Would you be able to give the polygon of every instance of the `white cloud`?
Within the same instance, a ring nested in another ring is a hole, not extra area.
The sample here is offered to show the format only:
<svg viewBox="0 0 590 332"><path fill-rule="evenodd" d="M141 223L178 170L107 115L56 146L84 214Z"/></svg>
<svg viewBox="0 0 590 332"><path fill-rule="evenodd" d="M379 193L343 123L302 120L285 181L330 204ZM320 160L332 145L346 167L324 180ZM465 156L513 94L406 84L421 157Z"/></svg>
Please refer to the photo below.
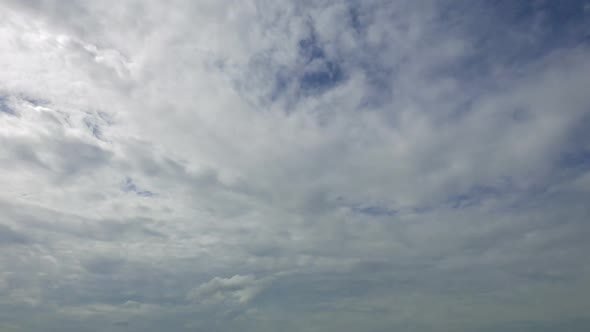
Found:
<svg viewBox="0 0 590 332"><path fill-rule="evenodd" d="M256 277L252 275L236 275L230 278L224 278L216 277L205 283L195 288L188 293L187 298L192 301L199 302L210 300L217 301L228 302L226 301L245 304L251 301L261 290L265 281L256 279Z"/></svg>
<svg viewBox="0 0 590 332"><path fill-rule="evenodd" d="M588 127L590 60L587 43L580 39L588 24L567 7L543 5L515 19L521 5L483 4L466 6L437 1L290 2L284 1L60 2L40 1L3 1L0 10L0 114L0 249L0 295L0 320L26 331L68 327L102 331L101 316L118 329L253 330L473 330L524 320L587 318L581 298L569 299L588 277L587 250ZM541 294L554 294L568 304L556 309L554 303L538 303ZM442 308L453 308L453 316L471 317L452 325ZM44 315L38 322L24 319L34 311Z"/></svg>

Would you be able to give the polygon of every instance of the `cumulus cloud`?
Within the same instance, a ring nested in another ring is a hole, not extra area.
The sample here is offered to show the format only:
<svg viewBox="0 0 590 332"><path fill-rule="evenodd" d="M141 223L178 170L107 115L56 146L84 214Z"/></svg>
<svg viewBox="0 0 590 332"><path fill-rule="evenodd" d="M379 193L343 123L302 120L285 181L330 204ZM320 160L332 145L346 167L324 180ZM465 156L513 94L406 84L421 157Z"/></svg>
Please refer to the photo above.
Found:
<svg viewBox="0 0 590 332"><path fill-rule="evenodd" d="M0 4L0 228L0 329L11 331L65 330L286 331L470 331L586 329L590 267L587 255L590 179L589 11L584 1L481 2L447 1L168 1L8 1Z"/></svg>
<svg viewBox="0 0 590 332"><path fill-rule="evenodd" d="M187 296L188 299L195 302L211 300L226 302L235 302L244 304L252 300L262 289L263 280L257 280L253 275L236 275L230 278L224 278L216 277L192 290L191 290Z"/></svg>

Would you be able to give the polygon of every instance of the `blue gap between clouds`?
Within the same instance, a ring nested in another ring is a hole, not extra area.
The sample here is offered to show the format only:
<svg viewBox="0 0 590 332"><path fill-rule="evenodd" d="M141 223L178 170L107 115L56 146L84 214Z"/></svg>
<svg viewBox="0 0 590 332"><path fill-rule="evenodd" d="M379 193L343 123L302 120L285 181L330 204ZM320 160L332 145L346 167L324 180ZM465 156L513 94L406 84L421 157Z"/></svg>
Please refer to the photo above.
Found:
<svg viewBox="0 0 590 332"><path fill-rule="evenodd" d="M95 138L101 140L103 139L102 132L100 125L98 124L90 118L85 118L83 122L84 122L85 125Z"/></svg>
<svg viewBox="0 0 590 332"><path fill-rule="evenodd" d="M504 190L495 187L482 185L476 185L467 191L451 197L446 201L452 208L457 209L467 208L481 204L484 200L502 195Z"/></svg>
<svg viewBox="0 0 590 332"><path fill-rule="evenodd" d="M122 190L125 192L130 193L134 193L139 196L144 197L151 197L155 195L153 192L145 190L139 190L137 186L134 182L130 177L127 177L122 185Z"/></svg>
<svg viewBox="0 0 590 332"><path fill-rule="evenodd" d="M303 73L298 77L300 90L305 93L320 93L332 88L344 80L344 74L340 65L335 61L327 57L318 40L317 34L312 26L308 37L299 41L298 45L299 51L299 55L303 62ZM309 68L312 63L318 65L318 68Z"/></svg>
<svg viewBox="0 0 590 332"><path fill-rule="evenodd" d="M352 211L358 214L366 215L376 217L381 217L386 216L390 217L396 215L397 211L395 210L380 206L376 206L370 205L372 206L354 207L353 206Z"/></svg>
<svg viewBox="0 0 590 332"><path fill-rule="evenodd" d="M310 32L305 38L298 41L298 58L293 67L285 66L278 68L274 74L273 85L269 96L271 101L276 101L281 98L287 97L286 113L290 113L291 107L296 104L298 99L307 97L320 95L342 83L346 78L345 72L341 65L338 61L327 56L317 36L312 23L309 23Z"/></svg>
<svg viewBox="0 0 590 332"><path fill-rule="evenodd" d="M588 148L590 145L590 110L587 110L586 115L579 119L574 127L569 130L567 141L563 144L562 144L560 153L556 161L556 167L566 169L586 169L590 168L590 149Z"/></svg>
<svg viewBox="0 0 590 332"><path fill-rule="evenodd" d="M3 113L11 115L16 115L15 111L7 105L6 100L6 98L0 96L0 113Z"/></svg>
<svg viewBox="0 0 590 332"><path fill-rule="evenodd" d="M443 66L433 73L434 77L445 76L453 77L465 82L472 82L469 86L485 89L493 88L487 79L493 70L500 65L518 71L523 65L534 62L559 49L575 47L590 42L590 15L584 9L585 1L521 1L501 0L490 2L483 2L463 1L446 2L442 7L442 13L438 19L441 28L463 36L474 51L458 60Z"/></svg>
<svg viewBox="0 0 590 332"><path fill-rule="evenodd" d="M346 71L338 56L328 56L323 48L311 21L309 22L309 34L298 42L299 59L296 68L280 67L274 75L273 89L270 94L270 100L275 101L285 94L291 86L295 88L295 98L317 95L323 93L340 84L347 79ZM366 74L367 83L370 87L366 95L358 106L362 108L378 107L390 101L393 96L391 88L391 80L395 68L385 67L376 60L375 55L382 51L378 48L365 45L356 54L343 56L350 56L345 60L350 64L356 66ZM366 24L363 20L363 14L354 1L349 7L347 15L345 19L361 41L366 31Z"/></svg>

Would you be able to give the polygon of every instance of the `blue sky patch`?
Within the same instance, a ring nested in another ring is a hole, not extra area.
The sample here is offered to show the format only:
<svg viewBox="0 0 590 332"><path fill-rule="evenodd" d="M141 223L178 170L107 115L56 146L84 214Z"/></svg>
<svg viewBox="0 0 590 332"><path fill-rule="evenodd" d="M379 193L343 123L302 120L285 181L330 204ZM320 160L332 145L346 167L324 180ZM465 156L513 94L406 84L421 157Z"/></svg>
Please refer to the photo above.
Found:
<svg viewBox="0 0 590 332"><path fill-rule="evenodd" d="M122 186L122 190L125 192L129 193L133 193L139 196L144 197L151 197L155 195L153 192L147 190L143 190L139 189L135 183L131 178L127 177L123 183Z"/></svg>
<svg viewBox="0 0 590 332"><path fill-rule="evenodd" d="M302 61L302 72L299 77L299 88L305 94L321 93L335 86L344 80L345 76L343 70L336 60L327 57L318 39L313 27L310 27L311 31L306 39L300 40L298 44L299 48L299 55Z"/></svg>
<svg viewBox="0 0 590 332"><path fill-rule="evenodd" d="M0 113L3 113L11 115L16 115L15 111L10 107L8 106L6 98L2 97L0 97Z"/></svg>

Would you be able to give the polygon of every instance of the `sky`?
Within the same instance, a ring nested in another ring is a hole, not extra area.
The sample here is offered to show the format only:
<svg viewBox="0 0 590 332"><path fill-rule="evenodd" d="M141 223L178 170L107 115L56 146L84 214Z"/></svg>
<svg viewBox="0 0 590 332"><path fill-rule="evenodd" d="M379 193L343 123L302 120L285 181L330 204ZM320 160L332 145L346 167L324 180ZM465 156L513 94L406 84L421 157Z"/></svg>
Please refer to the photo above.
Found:
<svg viewBox="0 0 590 332"><path fill-rule="evenodd" d="M126 332L138 331L354 332L585 332L590 330L590 31L590 1L370 0L232 0L166 1L0 0L0 331L5 332L55 331Z"/></svg>

